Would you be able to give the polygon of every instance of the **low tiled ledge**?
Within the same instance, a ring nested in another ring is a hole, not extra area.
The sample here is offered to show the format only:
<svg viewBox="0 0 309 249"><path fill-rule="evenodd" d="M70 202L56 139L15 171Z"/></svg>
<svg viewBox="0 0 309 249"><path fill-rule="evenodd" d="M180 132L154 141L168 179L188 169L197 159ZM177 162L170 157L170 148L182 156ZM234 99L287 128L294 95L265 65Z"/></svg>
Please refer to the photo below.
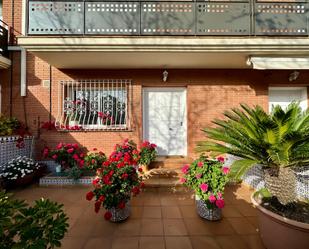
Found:
<svg viewBox="0 0 309 249"><path fill-rule="evenodd" d="M39 185L42 186L50 186L77 185L91 185L93 180L94 180L95 176L83 176L80 178L76 180L69 178L65 176L57 176L52 173L50 174L45 176L41 178L40 177Z"/></svg>

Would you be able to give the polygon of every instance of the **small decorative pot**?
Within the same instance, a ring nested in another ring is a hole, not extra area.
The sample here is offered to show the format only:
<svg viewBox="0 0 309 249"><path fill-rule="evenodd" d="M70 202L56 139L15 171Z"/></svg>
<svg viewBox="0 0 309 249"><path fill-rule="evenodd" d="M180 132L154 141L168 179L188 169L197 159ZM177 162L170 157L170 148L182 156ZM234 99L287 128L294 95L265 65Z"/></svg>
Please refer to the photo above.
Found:
<svg viewBox="0 0 309 249"><path fill-rule="evenodd" d="M108 210L109 211L111 212L112 216L110 220L110 221L115 222L120 222L125 220L130 216L131 212L131 208L130 201L128 201L123 209L117 208L114 207Z"/></svg>
<svg viewBox="0 0 309 249"><path fill-rule="evenodd" d="M222 210L215 206L214 208L210 209L207 206L205 202L206 201L201 200L196 194L196 202L195 200L196 205L196 209L199 216L205 219L212 221L216 221L221 219L222 217Z"/></svg>
<svg viewBox="0 0 309 249"><path fill-rule="evenodd" d="M61 173L61 165L57 165L55 168L55 170L57 174Z"/></svg>

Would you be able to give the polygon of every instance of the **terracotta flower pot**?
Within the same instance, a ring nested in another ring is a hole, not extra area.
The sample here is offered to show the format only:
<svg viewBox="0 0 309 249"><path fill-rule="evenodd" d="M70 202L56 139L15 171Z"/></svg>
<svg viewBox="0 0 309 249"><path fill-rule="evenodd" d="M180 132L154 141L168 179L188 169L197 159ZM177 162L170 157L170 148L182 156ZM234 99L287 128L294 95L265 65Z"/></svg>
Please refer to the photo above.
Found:
<svg viewBox="0 0 309 249"><path fill-rule="evenodd" d="M251 200L258 210L258 216L259 228L261 237L264 244L267 249L304 249L309 248L309 224L303 223L286 218L283 217L268 210L261 206L258 201L252 195Z"/></svg>

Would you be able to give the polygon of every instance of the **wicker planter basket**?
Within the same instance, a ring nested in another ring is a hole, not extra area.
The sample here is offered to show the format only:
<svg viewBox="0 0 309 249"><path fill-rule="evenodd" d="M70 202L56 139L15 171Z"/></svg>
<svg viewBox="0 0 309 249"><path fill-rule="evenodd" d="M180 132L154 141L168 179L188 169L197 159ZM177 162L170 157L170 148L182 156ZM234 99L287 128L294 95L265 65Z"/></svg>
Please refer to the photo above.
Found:
<svg viewBox="0 0 309 249"><path fill-rule="evenodd" d="M195 200L196 205L196 209L199 216L207 220L212 221L216 221L221 219L222 217L222 210L217 207L210 209L207 207L206 203L197 196L196 197L196 202Z"/></svg>
<svg viewBox="0 0 309 249"><path fill-rule="evenodd" d="M111 212L112 216L110 220L110 221L115 222L120 222L125 220L130 216L131 212L131 208L130 201L128 201L125 206L125 208L121 209L113 207L113 208L107 210L110 212Z"/></svg>

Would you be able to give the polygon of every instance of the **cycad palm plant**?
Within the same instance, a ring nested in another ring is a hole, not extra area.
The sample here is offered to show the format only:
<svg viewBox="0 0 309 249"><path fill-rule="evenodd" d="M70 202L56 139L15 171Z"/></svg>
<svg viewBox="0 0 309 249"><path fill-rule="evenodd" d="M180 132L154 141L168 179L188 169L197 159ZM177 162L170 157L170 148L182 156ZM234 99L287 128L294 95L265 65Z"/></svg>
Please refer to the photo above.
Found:
<svg viewBox="0 0 309 249"><path fill-rule="evenodd" d="M262 108L258 106L251 108L246 105L242 104L240 108L235 108L224 113L226 119L213 121L217 126L213 128L204 129L209 139L209 140L198 143L197 151L210 151L216 154L230 154L240 158L231 165L231 176L238 180L245 172L256 164L260 164L265 170L265 180L266 186L272 195L276 196L282 204L286 204L295 200L296 196L296 181L294 172L291 168L309 165L309 111L302 112L298 103L292 103L284 110L279 106L275 106L269 115Z"/></svg>

